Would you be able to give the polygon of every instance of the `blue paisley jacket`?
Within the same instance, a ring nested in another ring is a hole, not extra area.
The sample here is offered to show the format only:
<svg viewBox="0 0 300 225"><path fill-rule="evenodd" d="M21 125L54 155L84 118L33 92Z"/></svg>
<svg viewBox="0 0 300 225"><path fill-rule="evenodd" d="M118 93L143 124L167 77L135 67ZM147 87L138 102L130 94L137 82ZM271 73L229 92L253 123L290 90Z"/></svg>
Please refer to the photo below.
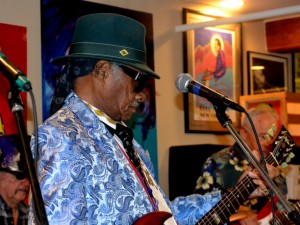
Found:
<svg viewBox="0 0 300 225"><path fill-rule="evenodd" d="M116 225L129 225L144 215L153 211L151 203L143 187L117 143L105 126L99 119L73 91L66 99L63 107L55 114L44 122L38 129L38 140L37 171L48 220L50 225L84 224L93 225L99 224ZM158 187L170 208L178 224L194 224L221 199L220 191L204 195L195 194L187 197L180 197L171 202L166 197L163 190ZM139 155L150 172L154 177L154 171L148 155L135 140L134 145ZM35 137L31 141L31 147L33 152Z"/></svg>

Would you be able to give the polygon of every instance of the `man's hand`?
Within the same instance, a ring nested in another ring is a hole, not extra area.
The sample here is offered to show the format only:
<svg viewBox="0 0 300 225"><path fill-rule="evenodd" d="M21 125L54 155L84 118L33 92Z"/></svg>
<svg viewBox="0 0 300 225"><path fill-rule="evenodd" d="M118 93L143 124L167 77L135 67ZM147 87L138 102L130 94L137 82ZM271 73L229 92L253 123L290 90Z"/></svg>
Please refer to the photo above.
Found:
<svg viewBox="0 0 300 225"><path fill-rule="evenodd" d="M266 196L270 195L269 194L269 190L265 182L260 176L260 175L256 169L252 170L252 168L248 168L250 169L246 170L240 179L246 175L249 175L253 180L253 182L259 186L250 196L250 198ZM271 178L272 179L280 175L280 173L279 169L267 164L267 167L269 175ZM253 149L253 153L255 157L259 160L259 155L258 151L254 150Z"/></svg>

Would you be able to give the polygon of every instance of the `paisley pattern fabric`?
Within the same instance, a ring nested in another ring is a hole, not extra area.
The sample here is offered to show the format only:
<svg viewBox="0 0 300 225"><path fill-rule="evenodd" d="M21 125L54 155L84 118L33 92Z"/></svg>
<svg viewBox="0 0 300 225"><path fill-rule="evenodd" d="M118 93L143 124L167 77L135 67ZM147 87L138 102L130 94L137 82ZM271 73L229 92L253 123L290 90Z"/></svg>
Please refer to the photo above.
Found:
<svg viewBox="0 0 300 225"><path fill-rule="evenodd" d="M143 186L131 167L124 154L120 149L116 141L106 127L77 95L72 92L66 99L63 107L39 127L38 140L37 172L48 219L49 225L85 224L94 225L98 224L117 225L129 225L142 216L153 211L151 203ZM186 224L188 220L192 225L205 214L221 198L220 193L204 196L198 195L182 198L171 203L166 197L161 188L158 187L170 208L178 224ZM134 139L133 143L140 157L153 177L154 171L149 156ZM32 150L34 149L35 137L31 141Z"/></svg>

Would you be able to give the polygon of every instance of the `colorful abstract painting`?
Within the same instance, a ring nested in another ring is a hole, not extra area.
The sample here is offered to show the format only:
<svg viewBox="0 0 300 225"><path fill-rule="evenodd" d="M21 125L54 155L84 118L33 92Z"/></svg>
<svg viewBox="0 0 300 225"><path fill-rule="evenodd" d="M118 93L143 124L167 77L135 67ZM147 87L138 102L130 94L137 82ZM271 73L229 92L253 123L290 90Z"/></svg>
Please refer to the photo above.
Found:
<svg viewBox="0 0 300 225"><path fill-rule="evenodd" d="M103 12L108 13L118 13L135 19L143 24L146 28L146 36L147 58L148 64L150 68L154 69L153 38L153 21L152 14L111 6L76 0L67 0L63 1L59 0L43 0L41 4L42 47L42 54L43 106L43 120L47 119L50 115L50 107L53 95L56 85L56 80L61 73L62 67L54 66L51 63L52 59L66 54L73 35L74 28L77 18L83 15L94 13L99 13ZM144 106L145 108L140 110L138 114L133 117L131 121L128 122L128 125L133 128L134 134L136 139L149 153L156 170L157 175L157 153L156 126L155 103L155 84L153 79L148 82L146 93L147 93L148 101Z"/></svg>
<svg viewBox="0 0 300 225"><path fill-rule="evenodd" d="M10 60L13 65L17 67L26 75L27 71L27 31L26 27L19 26L8 24L0 23L0 51ZM6 77L4 77L0 68L0 115L2 122L4 126L4 134L17 134L18 130L14 115L11 111L9 104L7 95L11 87ZM21 92L20 95L23 102L23 109L24 107L23 115L25 124L26 124L27 112L27 106L26 93Z"/></svg>
<svg viewBox="0 0 300 225"><path fill-rule="evenodd" d="M190 74L195 81L209 89L220 94L237 103L241 92L241 50L241 24L229 24L220 26L199 28L185 32L183 36L184 40L184 71ZM185 131L189 133L228 133L228 131L223 125L225 121L220 121L220 115L224 115L229 118L234 126L239 126L239 113L222 104L208 97L204 98L199 96L186 93L184 96ZM217 19L193 10L183 8L183 22L187 24L197 23Z"/></svg>

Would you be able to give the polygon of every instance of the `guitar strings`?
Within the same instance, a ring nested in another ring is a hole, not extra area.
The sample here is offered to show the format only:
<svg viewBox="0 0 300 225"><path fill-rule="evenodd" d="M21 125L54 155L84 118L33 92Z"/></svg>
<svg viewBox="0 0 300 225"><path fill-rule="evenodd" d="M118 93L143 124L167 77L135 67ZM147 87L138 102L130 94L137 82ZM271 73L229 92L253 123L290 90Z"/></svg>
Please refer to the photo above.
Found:
<svg viewBox="0 0 300 225"><path fill-rule="evenodd" d="M235 200L236 200L238 204L238 208L241 204L240 199L237 199L239 196L236 196L236 191L242 194L243 192L247 192L249 197L253 191L257 188L257 186L253 181L251 177L247 175L229 192L224 196L222 201L220 202L215 206L202 218L195 224L198 225L203 225L207 224L212 225L218 225L221 221L223 225L227 220L228 214L227 217L224 211L225 209L229 211L229 216L233 214L233 213L237 211L232 203L234 199ZM272 165L272 163L279 163L275 160L274 156L270 154L265 160L267 163ZM279 146L278 144L273 151L276 156L279 148L280 148L281 144L281 142ZM252 188L253 190L250 194L247 188ZM234 211L227 206L227 205L231 206L231 203ZM223 214L223 218L221 217L220 212ZM243 201L244 201L248 198L244 198ZM222 220L225 218L225 221ZM243 195L240 196L243 197Z"/></svg>

